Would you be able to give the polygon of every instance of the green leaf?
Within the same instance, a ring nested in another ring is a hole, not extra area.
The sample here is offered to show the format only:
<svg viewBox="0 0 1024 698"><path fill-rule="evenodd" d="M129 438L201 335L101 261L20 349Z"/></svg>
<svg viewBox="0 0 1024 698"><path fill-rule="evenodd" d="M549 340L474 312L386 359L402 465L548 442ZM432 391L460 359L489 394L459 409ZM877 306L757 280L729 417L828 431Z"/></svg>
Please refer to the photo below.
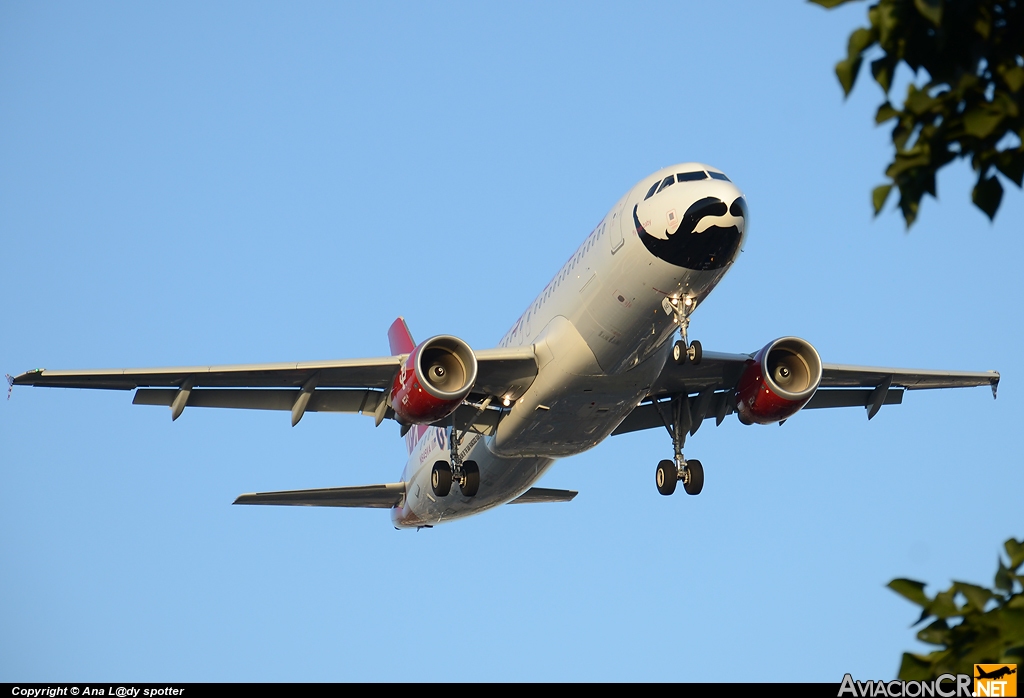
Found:
<svg viewBox="0 0 1024 698"><path fill-rule="evenodd" d="M904 104L905 110L917 115L921 115L928 111L936 102L937 100L929 95L927 91L919 89L912 83L908 88L908 94Z"/></svg>
<svg viewBox="0 0 1024 698"><path fill-rule="evenodd" d="M963 116L963 122L965 130L968 134L980 138L986 138L996 129L1004 115L995 110L989 105L977 105L966 112Z"/></svg>
<svg viewBox="0 0 1024 698"><path fill-rule="evenodd" d="M967 600L968 604L972 609L983 613L986 605L989 600L995 597L992 591L983 587L962 582L955 582L954 586Z"/></svg>
<svg viewBox="0 0 1024 698"><path fill-rule="evenodd" d="M928 606L927 611L941 619L962 615L961 609L956 604L954 599L956 591L954 586L946 591L939 593Z"/></svg>
<svg viewBox="0 0 1024 698"><path fill-rule="evenodd" d="M943 4L942 0L914 0L915 6L920 14L930 21L934 25L937 27L941 24Z"/></svg>
<svg viewBox="0 0 1024 698"><path fill-rule="evenodd" d="M897 153L894 161L886 170L885 174L889 177L894 180L908 170L919 167L924 167L930 165L930 156L926 153L922 153L916 148L906 153ZM904 191L901 186L901 193Z"/></svg>
<svg viewBox="0 0 1024 698"><path fill-rule="evenodd" d="M994 584L996 588L1008 592L1012 592L1013 586L1013 579L1011 573L1004 565L1001 559L998 562L998 569L995 577Z"/></svg>
<svg viewBox="0 0 1024 698"><path fill-rule="evenodd" d="M892 184L882 185L875 188L872 192L872 200L875 216L879 215L887 200L892 189ZM894 588L893 585L896 582L909 582L909 580L904 580L898 579L889 583L890 588ZM920 584L915 581L914 584ZM922 590L924 585L922 584Z"/></svg>
<svg viewBox="0 0 1024 698"><path fill-rule="evenodd" d="M930 603L930 600L924 592L925 584L917 581L903 578L898 578L891 581L887 584L888 588L899 594L905 598L918 605L924 607ZM886 195L891 188L891 185L886 185L875 189L876 194L881 189L886 189ZM876 214L880 207L876 204Z"/></svg>
<svg viewBox="0 0 1024 698"><path fill-rule="evenodd" d="M1001 202L1003 192L1003 188L996 177L994 176L987 178L980 178L972 193L972 200L975 205L988 215L990 219L994 219L994 216ZM999 587L999 575L997 572L996 583L996 587L1010 589L1006 587ZM1000 560L1000 571L1004 573L1005 569Z"/></svg>
<svg viewBox="0 0 1024 698"><path fill-rule="evenodd" d="M1020 188L1024 182L1024 146L1012 151L1004 151L999 153L995 161L996 166L999 171ZM1016 558L1010 553L1011 563L1011 567L1015 568L1024 562L1024 552L1019 552L1021 556L1016 564L1012 563ZM1008 547L1015 540L1011 539L1006 544ZM1020 549L1024 551L1024 546Z"/></svg>
<svg viewBox="0 0 1024 698"><path fill-rule="evenodd" d="M904 653L902 659L898 675L898 678L905 681L924 681L932 678L931 662L921 656L908 653Z"/></svg>
<svg viewBox="0 0 1024 698"><path fill-rule="evenodd" d="M900 191L901 196L898 204L904 217L906 226L908 230L916 220L917 214L919 209L920 195L916 195L901 186ZM929 614L927 608L922 615L921 621Z"/></svg>
<svg viewBox="0 0 1024 698"><path fill-rule="evenodd" d="M846 96L848 96L852 90L861 65L861 59L858 57L853 59L847 58L837 63L835 67L835 73L843 89Z"/></svg>
<svg viewBox="0 0 1024 698"><path fill-rule="evenodd" d="M949 628L944 620L938 619L917 633L918 639L926 643L945 647L951 644L951 633Z"/></svg>
<svg viewBox="0 0 1024 698"><path fill-rule="evenodd" d="M1010 568L1016 570L1024 561L1024 541L1020 541L1010 538L1004 543L1004 547L1010 559ZM1024 150L1022 150L1020 155L1024 156ZM1020 185L1020 179L1015 182Z"/></svg>
<svg viewBox="0 0 1024 698"><path fill-rule="evenodd" d="M871 67L872 75L876 82L883 90L887 95L890 89L893 71L895 66L898 62L896 59L887 55L872 62Z"/></svg>
<svg viewBox="0 0 1024 698"><path fill-rule="evenodd" d="M1005 81L1011 92L1015 92L1024 86L1024 68L1017 66L1004 70L1000 65L999 72Z"/></svg>
<svg viewBox="0 0 1024 698"><path fill-rule="evenodd" d="M875 120L877 126L889 120L899 116L900 112L893 107L889 101L885 101L877 110Z"/></svg>
<svg viewBox="0 0 1024 698"><path fill-rule="evenodd" d="M862 60L862 52L876 41L877 35L875 30L861 27L854 31L849 37L848 44L847 58L836 64L835 71L845 94L849 95L852 90L858 75Z"/></svg>

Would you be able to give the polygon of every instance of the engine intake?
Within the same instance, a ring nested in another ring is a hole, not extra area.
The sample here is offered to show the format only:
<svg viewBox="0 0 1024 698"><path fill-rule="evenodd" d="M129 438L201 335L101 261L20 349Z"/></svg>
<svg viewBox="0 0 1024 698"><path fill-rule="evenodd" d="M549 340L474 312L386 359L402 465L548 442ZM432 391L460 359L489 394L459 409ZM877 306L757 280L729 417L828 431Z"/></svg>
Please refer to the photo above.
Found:
<svg viewBox="0 0 1024 698"><path fill-rule="evenodd" d="M464 341L453 336L442 335L428 339L416 347L403 364L394 382L391 393L391 404L398 421L403 424L430 424L446 417L454 412L473 388L477 377L478 365L474 352Z"/></svg>
<svg viewBox="0 0 1024 698"><path fill-rule="evenodd" d="M811 398L819 386L822 374L822 366L820 357L812 345L804 340L794 337L785 337L773 341L760 350L747 365L737 384L736 393L736 403L739 420L745 424L769 424L788 419L801 409Z"/></svg>

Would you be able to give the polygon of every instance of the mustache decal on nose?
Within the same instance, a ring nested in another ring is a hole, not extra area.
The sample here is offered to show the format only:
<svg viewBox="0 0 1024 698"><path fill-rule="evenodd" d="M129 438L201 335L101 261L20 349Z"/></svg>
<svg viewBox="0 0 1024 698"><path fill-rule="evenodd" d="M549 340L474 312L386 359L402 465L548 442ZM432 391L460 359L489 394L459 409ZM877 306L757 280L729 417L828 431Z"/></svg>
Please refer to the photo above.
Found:
<svg viewBox="0 0 1024 698"><path fill-rule="evenodd" d="M673 265L694 270L712 270L721 268L733 260L742 237L742 230L735 224L728 226L711 225L699 233L694 232L705 218L719 218L728 213L742 219L744 226L748 216L745 200L739 196L730 206L716 197L704 197L688 207L682 218L678 229L673 233L666 232L665 240L652 236L642 226L637 215L638 205L634 205L633 218L638 236L648 250L657 257Z"/></svg>

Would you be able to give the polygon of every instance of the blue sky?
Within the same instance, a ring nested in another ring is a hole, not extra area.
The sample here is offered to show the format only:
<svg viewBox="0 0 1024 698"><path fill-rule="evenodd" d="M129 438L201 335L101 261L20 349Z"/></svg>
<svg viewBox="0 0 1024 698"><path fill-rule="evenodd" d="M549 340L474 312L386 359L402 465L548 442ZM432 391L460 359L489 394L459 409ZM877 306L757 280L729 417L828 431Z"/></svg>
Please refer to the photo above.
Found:
<svg viewBox="0 0 1024 698"><path fill-rule="evenodd" d="M694 317L690 333L710 351L751 351L792 333L813 342L826 362L1002 371L1000 398L983 389L911 393L870 422L856 409L801 414L780 427L705 424L686 449L705 464L706 484L701 496L662 498L654 488L654 465L672 452L667 434L651 431L622 436L555 465L540 484L581 492L571 504L508 507L429 531L396 532L384 511L229 506L239 492L394 482L405 460L398 427L357 416L310 414L293 430L287 414L190 409L173 425L166 409L132 406L130 393L18 388L0 416L0 680L721 680L830 680L892 677L913 639L914 608L883 586L900 575L942 586L952 579L990 583L1002 541L1021 534L1020 259L1024 198L1012 185L993 225L969 201L972 173L964 162L947 168L909 236L896 212L871 219L869 189L882 181L889 134L872 126L881 91L866 78L846 102L831 70L866 5L829 12L800 2L420 4L36 4L0 1L0 370L308 360L383 355L388 324L401 313L417 339L452 332L480 349L494 344L616 200L650 171L680 161L701 160L725 170L748 196L753 225L739 262Z"/></svg>

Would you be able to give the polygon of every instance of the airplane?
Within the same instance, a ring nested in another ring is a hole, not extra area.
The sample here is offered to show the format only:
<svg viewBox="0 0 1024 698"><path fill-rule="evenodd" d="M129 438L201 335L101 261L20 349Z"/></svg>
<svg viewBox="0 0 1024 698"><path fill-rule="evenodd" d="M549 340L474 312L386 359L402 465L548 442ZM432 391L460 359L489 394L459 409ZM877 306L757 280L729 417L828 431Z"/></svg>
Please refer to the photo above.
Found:
<svg viewBox="0 0 1024 698"><path fill-rule="evenodd" d="M665 168L642 179L616 203L493 349L475 351L457 336L438 335L417 344L401 316L388 329L390 356L366 359L171 368L67 371L36 369L7 380L13 385L134 390L133 404L168 406L175 421L187 406L290 411L292 427L308 412L357 413L399 422L409 456L400 481L388 484L242 494L234 504L388 508L395 528L424 528L474 515L506 503L570 502L578 492L533 487L557 459L590 450L609 436L653 428L667 429L674 454L656 464L655 483L661 495L672 495L680 482L686 494L699 495L704 485L704 465L683 455L684 442L709 418L719 424L733 412L743 424L781 424L801 410L860 406L873 418L884 405L901 404L904 391L989 385L995 397L1000 373L865 367L824 363L808 341L792 336L777 338L751 354L704 352L701 343L688 337L690 318L737 260L746 238L750 215L744 195L722 170L692 162Z"/></svg>
<svg viewBox="0 0 1024 698"><path fill-rule="evenodd" d="M999 679L1016 673L1015 665L1009 665L1004 665L990 672L987 672L976 665L975 666L978 675L974 678L979 679ZM1013 666L1015 668L1009 668Z"/></svg>

